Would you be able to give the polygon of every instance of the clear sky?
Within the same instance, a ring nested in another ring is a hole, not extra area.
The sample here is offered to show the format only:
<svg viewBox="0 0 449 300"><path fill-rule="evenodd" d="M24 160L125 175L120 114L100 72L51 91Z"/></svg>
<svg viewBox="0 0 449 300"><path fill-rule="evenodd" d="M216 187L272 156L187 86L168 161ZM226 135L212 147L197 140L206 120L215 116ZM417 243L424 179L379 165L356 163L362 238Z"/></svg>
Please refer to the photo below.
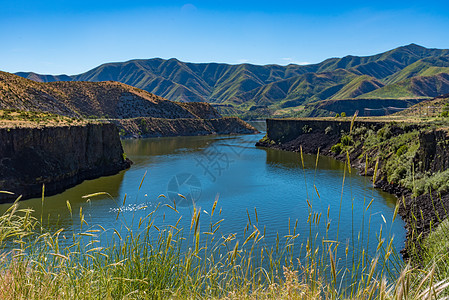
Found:
<svg viewBox="0 0 449 300"><path fill-rule="evenodd" d="M316 63L330 57L339 57L347 55L371 55L404 45L414 43L430 48L449 48L449 1L393 1L338 1L302 0L292 1L273 0L267 1L222 0L198 1L90 0L42 0L36 1L0 0L0 70L11 72L30 71L47 74L79 74L103 63L122 61L138 58L175 58L189 62L222 62L234 64L244 62L260 64Z"/></svg>

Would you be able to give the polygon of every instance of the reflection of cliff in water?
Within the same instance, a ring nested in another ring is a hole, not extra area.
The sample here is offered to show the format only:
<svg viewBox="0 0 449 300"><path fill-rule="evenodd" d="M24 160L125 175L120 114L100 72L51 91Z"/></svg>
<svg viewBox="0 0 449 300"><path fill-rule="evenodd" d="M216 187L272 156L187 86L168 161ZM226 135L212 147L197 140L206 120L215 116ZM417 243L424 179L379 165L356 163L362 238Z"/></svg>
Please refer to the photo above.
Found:
<svg viewBox="0 0 449 300"><path fill-rule="evenodd" d="M42 198L35 198L18 202L21 208L30 208L34 210L34 216L39 220L42 214L44 225L48 225L49 229L59 229L63 227L66 229L72 227L72 217L67 206L67 201L69 201L72 209L73 219L75 223L79 222L79 215L80 207L83 206L83 214L89 213L89 207L94 206L101 209L102 205L106 211L116 206L115 201L121 202L124 199L118 199L120 192L120 188L126 171L122 171L115 175L107 176L92 180L86 180L80 184L57 195L45 197L42 211ZM98 192L108 192L112 197L104 195L96 196L89 200L81 197ZM0 207L0 214L5 212L9 208L11 204L2 204Z"/></svg>
<svg viewBox="0 0 449 300"><path fill-rule="evenodd" d="M270 171L277 172L279 168L290 169L296 169L294 168L302 169L301 157L299 152L294 152L264 148L263 148L266 152L266 164L272 168L267 169ZM341 176L343 181L343 171L345 167L345 163L330 157L324 156L319 156L318 161L318 165L316 168L316 155L307 154L303 154L305 170L315 170L315 168L322 173L324 170L335 171L336 176ZM390 207L395 207L396 203L396 197L377 188L377 193L381 194L384 199L386 204ZM367 177L365 186L359 186L357 188L366 189L367 195L371 195L372 184L371 183L371 177ZM352 169L351 175L346 171L346 178L354 177L361 179L357 169Z"/></svg>
<svg viewBox="0 0 449 300"><path fill-rule="evenodd" d="M255 128L259 131L262 132L266 132L267 129L266 122L265 120L258 120L254 121L248 121L246 122Z"/></svg>
<svg viewBox="0 0 449 300"><path fill-rule="evenodd" d="M270 165L274 165L281 166L285 168L293 168L302 167L301 158L299 152L294 152L286 151L271 149L263 148L266 152L266 163ZM344 163L332 158L324 156L319 156L318 163L318 169L339 170L344 170ZM304 165L306 169L315 169L316 165L316 155L307 154L303 154L304 161Z"/></svg>
<svg viewBox="0 0 449 300"><path fill-rule="evenodd" d="M127 155L135 157L136 156L151 156L173 154L183 150L194 152L199 151L218 138L215 136L208 137L204 136L199 136L197 137L176 137L154 138L138 139L122 140L124 151Z"/></svg>

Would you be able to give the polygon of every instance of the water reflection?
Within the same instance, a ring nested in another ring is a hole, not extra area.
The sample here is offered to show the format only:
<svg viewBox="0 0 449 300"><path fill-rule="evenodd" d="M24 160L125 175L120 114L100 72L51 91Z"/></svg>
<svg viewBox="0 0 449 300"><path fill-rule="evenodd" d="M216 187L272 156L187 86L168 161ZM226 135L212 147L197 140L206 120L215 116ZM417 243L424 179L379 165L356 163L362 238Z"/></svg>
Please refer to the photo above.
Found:
<svg viewBox="0 0 449 300"><path fill-rule="evenodd" d="M167 137L163 138L141 139L132 139L121 141L124 145L126 152L130 154L134 157L139 156L153 156L162 155L173 154L185 151L190 152L194 152L199 151L205 147L210 143L210 139L204 138L206 137Z"/></svg>
<svg viewBox="0 0 449 300"><path fill-rule="evenodd" d="M264 120L259 120L257 121L248 121L248 123L261 132L266 132L266 121Z"/></svg>
<svg viewBox="0 0 449 300"><path fill-rule="evenodd" d="M106 205L109 210L110 203L105 204L104 201L95 202L91 199L87 198L83 198L83 196L100 192L107 192L110 196L106 197L112 199L116 199L120 196L122 183L126 172L126 170L115 175L103 177L92 180L85 180L80 184L67 190L62 193L53 196L45 197L43 205L40 197L19 202L21 208L31 208L35 211L34 215L39 219L42 217L45 224L49 226L49 229L58 229L62 227L66 229L71 228L74 223L77 224L77 216L81 206L92 207L92 202L95 206ZM0 205L0 213L3 213L11 204ZM66 202L69 201L72 211L71 215ZM75 217L71 217L74 213Z"/></svg>

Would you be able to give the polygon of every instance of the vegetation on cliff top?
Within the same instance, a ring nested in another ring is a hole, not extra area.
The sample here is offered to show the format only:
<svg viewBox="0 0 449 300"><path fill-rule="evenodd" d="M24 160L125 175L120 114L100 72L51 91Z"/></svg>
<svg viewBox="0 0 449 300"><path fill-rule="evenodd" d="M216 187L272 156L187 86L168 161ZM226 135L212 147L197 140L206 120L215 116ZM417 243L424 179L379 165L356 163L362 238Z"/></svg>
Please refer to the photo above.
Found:
<svg viewBox="0 0 449 300"><path fill-rule="evenodd" d="M0 110L0 128L5 127L23 127L46 126L53 126L74 125L78 125L85 124L88 122L86 120L73 117L72 118L54 114L41 112L25 111L16 110L12 109L13 110Z"/></svg>
<svg viewBox="0 0 449 300"><path fill-rule="evenodd" d="M420 159L426 159L418 153L420 149L420 135L440 129L449 125L448 121L441 117L425 123L405 122L386 122L382 128L378 129L367 126L357 126L350 132L343 134L339 142L330 149L336 154L346 155L346 151L351 157L367 163L366 169L374 169L378 163L379 175L378 179L382 179L391 184L395 184L403 187L413 192L415 196L435 191L442 193L449 191L449 170L428 170Z"/></svg>

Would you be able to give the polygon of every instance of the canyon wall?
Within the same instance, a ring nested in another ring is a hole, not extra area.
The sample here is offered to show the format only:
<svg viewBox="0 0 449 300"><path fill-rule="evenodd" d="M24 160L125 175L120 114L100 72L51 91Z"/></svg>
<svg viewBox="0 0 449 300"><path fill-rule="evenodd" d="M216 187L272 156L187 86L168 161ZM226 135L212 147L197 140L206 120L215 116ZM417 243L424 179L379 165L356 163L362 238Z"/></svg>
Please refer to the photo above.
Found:
<svg viewBox="0 0 449 300"><path fill-rule="evenodd" d="M420 133L419 137L419 141L420 147L417 153L416 160L422 162L418 167L418 171L425 172L425 171L432 172L437 172L447 170L449 167L449 133L447 128L440 128L426 131Z"/></svg>
<svg viewBox="0 0 449 300"><path fill-rule="evenodd" d="M58 193L87 179L91 179L106 175L111 175L129 167L131 162L125 159L117 128L112 124L88 124L74 126L67 126L4 128L0 128L0 190L13 192L14 195L0 193L0 202L15 200L21 194L23 199L40 196L42 191L42 185L45 184L45 194L50 195Z"/></svg>
<svg viewBox="0 0 449 300"><path fill-rule="evenodd" d="M267 127L267 138L272 141L278 144L282 144L293 140L304 134L317 133L325 134L331 136L336 135L340 136L342 132L349 132L351 125L351 119L329 119L307 118L300 118L296 119L266 119ZM374 129L380 128L386 124L385 122L361 121L356 120L353 126L362 126L371 127Z"/></svg>

